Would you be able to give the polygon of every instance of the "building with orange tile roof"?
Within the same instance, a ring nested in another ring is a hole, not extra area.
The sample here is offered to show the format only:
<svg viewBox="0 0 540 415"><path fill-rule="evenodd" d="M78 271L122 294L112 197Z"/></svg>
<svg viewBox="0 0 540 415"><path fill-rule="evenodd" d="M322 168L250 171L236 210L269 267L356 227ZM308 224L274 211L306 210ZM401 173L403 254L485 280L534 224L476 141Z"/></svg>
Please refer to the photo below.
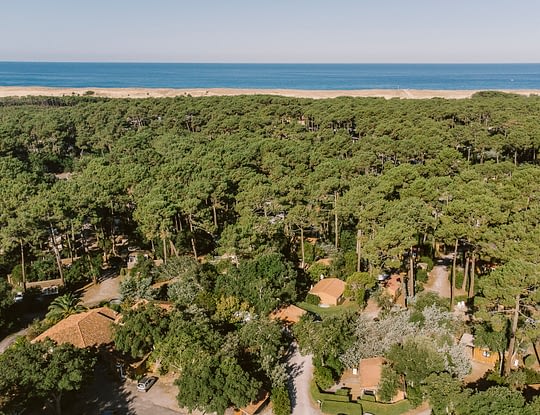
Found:
<svg viewBox="0 0 540 415"><path fill-rule="evenodd" d="M274 320L279 320L287 324L291 324L298 323L300 319L306 312L306 311L294 305L288 305L290 306L280 308L276 310L270 314L270 318Z"/></svg>
<svg viewBox="0 0 540 415"><path fill-rule="evenodd" d="M326 278L319 281L308 293L318 296L320 299L320 304L329 306L332 305L334 306L340 304L343 300L343 294L346 286L345 282L337 278Z"/></svg>
<svg viewBox="0 0 540 415"><path fill-rule="evenodd" d="M375 357L369 358L361 359L357 368L352 369L347 369L343 374L341 378L340 383L342 386L350 389L352 399L355 400L364 396L373 396L377 401L379 400L378 395L379 388L382 377L382 372L385 361L384 357ZM405 395L402 390L398 390L391 402L396 402L405 399Z"/></svg>
<svg viewBox="0 0 540 415"><path fill-rule="evenodd" d="M47 337L59 344L64 343L70 343L77 347L82 348L107 344L113 342L112 331L112 326L118 315L115 311L106 307L93 309L77 314L71 315L53 326L40 335L35 338L32 342L44 341Z"/></svg>
<svg viewBox="0 0 540 415"><path fill-rule="evenodd" d="M258 413L261 408L265 405L269 398L269 393L261 390L257 396L256 401L252 402L245 407L239 409L235 409L234 415L254 415Z"/></svg>

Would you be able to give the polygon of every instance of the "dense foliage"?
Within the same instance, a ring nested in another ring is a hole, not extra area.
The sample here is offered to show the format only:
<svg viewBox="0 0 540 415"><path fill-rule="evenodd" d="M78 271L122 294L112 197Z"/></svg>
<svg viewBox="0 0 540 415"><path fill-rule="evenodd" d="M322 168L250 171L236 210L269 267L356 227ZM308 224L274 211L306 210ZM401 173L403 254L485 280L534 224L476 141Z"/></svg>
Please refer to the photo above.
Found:
<svg viewBox="0 0 540 415"><path fill-rule="evenodd" d="M268 96L215 97L131 100L84 97L5 99L0 101L0 277L11 274L14 282L60 278L73 285L97 280L103 267L115 269L139 249L147 256L124 281L121 294L129 302L156 298L173 300L177 313L159 327L153 315L147 322L134 311L127 317L122 349L136 356L154 349L164 365L186 373L197 368L186 364L196 354L204 364L200 374L220 374L221 401L215 401L211 379L196 384L181 376L179 401L192 408L222 411L230 403L241 405L255 396L254 384L279 391L281 374L270 371L270 362L280 367L279 350L283 342L265 318L278 305L304 298L309 287L322 273L348 280L347 295L362 305L379 273L403 271L407 305L412 305L420 286L416 278L418 255L430 255L435 246L444 245L447 252L453 252L451 309L455 302L454 286L465 292L476 318L478 338L512 359L518 346L537 342L540 242L540 173L537 154L540 146L540 98L481 92L466 100L302 99ZM361 320L333 317L316 324L306 318L297 332L300 342L316 341L316 375L321 383L331 383L347 365L368 351L359 346ZM431 376L441 376L449 369L444 356L430 373L414 373L401 362L419 346L429 357L434 344L383 343L394 372L409 378L413 389ZM391 316L407 331L415 320L422 328L423 309L415 315ZM148 336L138 344L131 344L130 333L144 327ZM6 320L6 313L8 290L0 290L0 318ZM252 341L268 331L275 341L254 346ZM309 265L321 257L332 257L332 266ZM152 259L161 259L165 264L156 271Z"/></svg>
<svg viewBox="0 0 540 415"><path fill-rule="evenodd" d="M0 409L11 411L24 409L30 399L38 399L45 403L52 398L57 414L61 415L61 408L62 396L71 391L78 391L93 374L93 369L96 359L92 352L87 349L81 349L69 344L57 345L50 340L32 344L25 340L21 340L0 356L0 365L2 369L2 375L0 379Z"/></svg>

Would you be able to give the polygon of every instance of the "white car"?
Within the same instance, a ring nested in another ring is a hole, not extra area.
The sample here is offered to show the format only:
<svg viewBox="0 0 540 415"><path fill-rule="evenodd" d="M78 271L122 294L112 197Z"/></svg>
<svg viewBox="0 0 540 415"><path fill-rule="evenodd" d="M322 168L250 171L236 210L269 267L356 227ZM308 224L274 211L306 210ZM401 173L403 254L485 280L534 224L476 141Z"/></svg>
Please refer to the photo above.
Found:
<svg viewBox="0 0 540 415"><path fill-rule="evenodd" d="M147 392L157 380L157 377L153 376L146 376L139 380L137 387L137 390Z"/></svg>
<svg viewBox="0 0 540 415"><path fill-rule="evenodd" d="M14 298L14 302L19 303L17 302L22 302L24 297L23 293L21 292L17 292Z"/></svg>

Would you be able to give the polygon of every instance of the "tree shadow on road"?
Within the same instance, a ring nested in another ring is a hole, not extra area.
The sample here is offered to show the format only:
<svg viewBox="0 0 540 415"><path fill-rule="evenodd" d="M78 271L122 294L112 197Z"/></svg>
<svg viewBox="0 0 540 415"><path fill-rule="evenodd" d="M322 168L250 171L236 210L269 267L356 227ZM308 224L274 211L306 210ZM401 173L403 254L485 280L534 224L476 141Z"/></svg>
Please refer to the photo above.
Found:
<svg viewBox="0 0 540 415"><path fill-rule="evenodd" d="M301 364L294 363L287 366L287 372L289 376L288 378L287 385L291 402L291 406L292 408L296 407L297 401L297 392L295 384L295 379L303 373L303 363Z"/></svg>
<svg viewBox="0 0 540 415"><path fill-rule="evenodd" d="M132 405L134 398L130 392L124 388L124 383L117 372L111 370L109 365L100 358L95 368L95 375L93 381L86 387L74 396L66 397L66 401L64 405L65 409L63 413L69 414L90 415L101 414L103 411L110 410L123 415L136 415Z"/></svg>

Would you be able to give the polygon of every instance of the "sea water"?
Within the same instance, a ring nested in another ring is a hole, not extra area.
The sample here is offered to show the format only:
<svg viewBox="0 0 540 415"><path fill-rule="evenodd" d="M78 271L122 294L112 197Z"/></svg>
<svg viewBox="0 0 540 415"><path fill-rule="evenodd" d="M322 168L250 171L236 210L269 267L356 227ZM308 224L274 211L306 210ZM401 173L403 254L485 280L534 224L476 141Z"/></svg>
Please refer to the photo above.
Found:
<svg viewBox="0 0 540 415"><path fill-rule="evenodd" d="M466 90L533 89L540 89L540 64L261 64L185 63L84 63L62 62L0 62L0 86L18 86L127 88L131 87L152 88L242 88L265 89L335 90L372 89L421 89Z"/></svg>

